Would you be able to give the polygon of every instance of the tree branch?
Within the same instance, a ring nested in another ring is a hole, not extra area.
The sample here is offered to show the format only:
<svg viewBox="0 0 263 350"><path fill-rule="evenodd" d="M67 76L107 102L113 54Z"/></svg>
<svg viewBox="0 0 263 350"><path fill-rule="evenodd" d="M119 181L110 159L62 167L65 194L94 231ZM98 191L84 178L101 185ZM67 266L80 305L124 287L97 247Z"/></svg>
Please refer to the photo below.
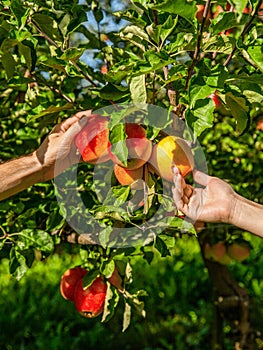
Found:
<svg viewBox="0 0 263 350"><path fill-rule="evenodd" d="M242 42L244 42L245 38L245 34L246 34L248 30L256 16L259 10L261 5L262 5L262 0L259 0L259 1L252 14L250 19L245 25L241 33ZM224 63L224 66L227 66L233 57L237 49L237 46L235 46L232 51L229 55Z"/></svg>
<svg viewBox="0 0 263 350"><path fill-rule="evenodd" d="M204 10L203 15L202 21L198 32L198 36L196 45L192 61L192 63L188 71L188 74L185 86L186 91L187 90L191 77L193 73L194 68L200 53L200 49L202 40L202 36L205 24L205 23L207 20L208 15L210 7L211 0L207 0L206 3Z"/></svg>
<svg viewBox="0 0 263 350"><path fill-rule="evenodd" d="M30 17L29 23L31 23L34 27L49 43L57 48L61 48L59 49L63 52L65 51L60 47L57 44L57 43L52 40L47 34L43 32L36 22L31 18ZM79 67L75 61L71 60L69 60L69 63L74 66L77 70L92 86L97 87L97 84Z"/></svg>

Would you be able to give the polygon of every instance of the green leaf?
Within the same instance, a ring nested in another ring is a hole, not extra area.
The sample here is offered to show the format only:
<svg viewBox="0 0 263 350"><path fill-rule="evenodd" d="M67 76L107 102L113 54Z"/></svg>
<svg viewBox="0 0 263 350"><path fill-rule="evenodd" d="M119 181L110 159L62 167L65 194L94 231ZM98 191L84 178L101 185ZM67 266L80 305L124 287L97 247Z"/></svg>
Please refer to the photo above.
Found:
<svg viewBox="0 0 263 350"><path fill-rule="evenodd" d="M129 96L129 91L127 87L119 86L121 85L116 85L109 83L99 90L95 90L94 88L93 92L101 97L102 99L107 100L117 101L126 97Z"/></svg>
<svg viewBox="0 0 263 350"><path fill-rule="evenodd" d="M21 43L18 44L18 49L21 56L23 56L25 61L26 65L31 72L32 65L32 62L31 51L30 47Z"/></svg>
<svg viewBox="0 0 263 350"><path fill-rule="evenodd" d="M209 95L215 91L215 88L207 85L201 85L195 84L189 88L190 92L190 108L193 108L197 100L204 99L208 97Z"/></svg>
<svg viewBox="0 0 263 350"><path fill-rule="evenodd" d="M245 8L247 4L247 0L232 0L232 4L233 3L235 8L239 14L242 14L243 9Z"/></svg>
<svg viewBox="0 0 263 350"><path fill-rule="evenodd" d="M129 186L121 186L119 187L115 186L117 187L112 187L112 191L115 197L115 199L114 206L118 207L125 203L127 203L126 202L128 198L130 193L130 189Z"/></svg>
<svg viewBox="0 0 263 350"><path fill-rule="evenodd" d="M226 96L226 104L230 109L232 114L236 121L236 128L238 133L241 134L245 129L247 125L249 118L248 112L249 110L245 100L243 97L236 96L231 92L227 92L225 98Z"/></svg>
<svg viewBox="0 0 263 350"><path fill-rule="evenodd" d="M112 286L108 281L107 283L107 290L105 300L103 313L101 322L107 322L113 317L115 308L118 304L119 300L119 294L116 288Z"/></svg>
<svg viewBox="0 0 263 350"><path fill-rule="evenodd" d="M188 109L186 112L186 118L188 125L193 131L195 136L197 137L206 129L212 127L213 123L213 112L215 108L214 102L209 98L205 98L207 99L197 100L194 105L193 109Z"/></svg>
<svg viewBox="0 0 263 350"><path fill-rule="evenodd" d="M171 255L170 252L167 247L166 243L158 236L157 235L155 245L156 249L160 252L161 256L164 257Z"/></svg>
<svg viewBox="0 0 263 350"><path fill-rule="evenodd" d="M114 272L115 264L114 260L104 260L100 270L103 275L107 278L111 277L112 273Z"/></svg>
<svg viewBox="0 0 263 350"><path fill-rule="evenodd" d="M164 234L159 234L158 236L165 244L168 249L169 251L169 249L173 249L175 245L175 238L172 236L171 236Z"/></svg>
<svg viewBox="0 0 263 350"><path fill-rule="evenodd" d="M7 52L2 55L2 64L4 69L6 73L7 78L9 79L13 77L15 72L16 62L13 56L10 52Z"/></svg>
<svg viewBox="0 0 263 350"><path fill-rule="evenodd" d="M63 226L65 222L64 218L60 215L59 210L60 209L55 209L55 210L51 212L47 219L46 224L46 228L48 231L52 230L59 229Z"/></svg>
<svg viewBox="0 0 263 350"><path fill-rule="evenodd" d="M125 307L123 317L122 332L125 332L128 327L129 327L131 319L131 308L130 304L126 301L125 302Z"/></svg>
<svg viewBox="0 0 263 350"><path fill-rule="evenodd" d="M19 0L12 0L11 3L11 9L15 16L17 20L19 28L21 29L25 24L27 19L27 14L29 13L30 9L30 7L27 8L27 9L22 6L22 2Z"/></svg>
<svg viewBox="0 0 263 350"><path fill-rule="evenodd" d="M154 127L158 129L163 129L167 127L168 125L172 123L172 118L171 114L169 110L164 108L160 108L154 105L148 105L147 107L148 111L144 119L144 123L145 125Z"/></svg>
<svg viewBox="0 0 263 350"><path fill-rule="evenodd" d="M129 25L131 26L127 26L123 29L122 33L127 34L128 34L130 39L134 36L137 36L142 42L142 40L149 41L149 37L145 31L139 27L135 25Z"/></svg>
<svg viewBox="0 0 263 350"><path fill-rule="evenodd" d="M157 29L159 33L159 37L161 38L162 43L166 42L165 41L174 30L174 29L176 26L178 21L178 17L175 19L173 19L171 15L169 15L166 21L162 24L157 26Z"/></svg>
<svg viewBox="0 0 263 350"><path fill-rule="evenodd" d="M218 34L228 29L236 26L237 24L236 16L234 12L225 11L220 13L219 13L218 17L217 17L211 21L211 23L210 27L213 34Z"/></svg>
<svg viewBox="0 0 263 350"><path fill-rule="evenodd" d="M37 25L41 31L51 39L57 43L62 43L63 39L61 34L59 30L57 22L50 16L40 13L35 13L32 17L33 21L36 22Z"/></svg>
<svg viewBox="0 0 263 350"><path fill-rule="evenodd" d="M19 280L24 276L28 269L25 256L19 251L17 249L13 248L12 248L10 252L9 269L10 273L18 280Z"/></svg>
<svg viewBox="0 0 263 350"><path fill-rule="evenodd" d="M62 111L67 110L68 110L72 109L73 105L71 103L67 103L62 106L57 106L51 105L46 109L41 111L39 114L30 116L28 119L29 123L30 122L48 115L55 114Z"/></svg>
<svg viewBox="0 0 263 350"><path fill-rule="evenodd" d="M85 50L85 48L77 48L73 47L64 51L62 55L58 58L64 60L71 60L75 61L78 60Z"/></svg>
<svg viewBox="0 0 263 350"><path fill-rule="evenodd" d="M4 39L1 45L1 51L5 53L8 52L17 45L19 41L15 39L5 38L7 39Z"/></svg>
<svg viewBox="0 0 263 350"><path fill-rule="evenodd" d="M128 151L128 149L126 145L126 138L125 125L124 123L120 123L111 129L109 137L111 145L111 152L115 155L116 155L119 160L126 165L127 165Z"/></svg>
<svg viewBox="0 0 263 350"><path fill-rule="evenodd" d="M91 286L91 285L99 275L99 271L97 268L96 270L90 271L84 276L82 282L82 286L84 290Z"/></svg>
<svg viewBox="0 0 263 350"><path fill-rule="evenodd" d="M167 0L157 5L150 5L149 7L152 9L163 12L175 14L180 16L184 18L192 24L193 24L195 18L196 8L196 1L178 0L175 1Z"/></svg>
<svg viewBox="0 0 263 350"><path fill-rule="evenodd" d="M18 235L19 239L16 243L19 247L21 249L27 249L31 247L35 248L47 253L52 253L54 249L54 243L50 234L42 230L24 229Z"/></svg>
<svg viewBox="0 0 263 350"><path fill-rule="evenodd" d="M145 79L145 75L139 75L139 76L131 78L130 85L130 89L131 99L133 103L146 103L147 99L147 95Z"/></svg>
<svg viewBox="0 0 263 350"><path fill-rule="evenodd" d="M203 40L201 47L202 52L212 52L226 54L230 54L235 46L235 39L232 37L228 36L224 34L219 35L210 37L207 39Z"/></svg>
<svg viewBox="0 0 263 350"><path fill-rule="evenodd" d="M87 21L87 14L83 7L78 4L72 9L74 13L73 17L70 21L67 27L67 35L70 35L82 26L82 23Z"/></svg>
<svg viewBox="0 0 263 350"><path fill-rule="evenodd" d="M261 71L262 73L263 71L263 50L262 48L263 44L263 40L258 40L256 44L252 46L248 47L248 49L247 51L252 60L253 60Z"/></svg>
<svg viewBox="0 0 263 350"><path fill-rule="evenodd" d="M111 237L110 239L111 232L112 234L113 228L110 226L108 226L102 230L100 230L99 235L99 241L102 247L106 249L106 248L109 244Z"/></svg>

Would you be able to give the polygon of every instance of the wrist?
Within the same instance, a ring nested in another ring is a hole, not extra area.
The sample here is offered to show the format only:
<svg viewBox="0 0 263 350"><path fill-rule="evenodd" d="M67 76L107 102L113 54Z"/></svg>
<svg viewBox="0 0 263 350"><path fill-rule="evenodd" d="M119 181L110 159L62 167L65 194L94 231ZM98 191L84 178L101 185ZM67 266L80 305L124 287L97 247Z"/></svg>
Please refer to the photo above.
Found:
<svg viewBox="0 0 263 350"><path fill-rule="evenodd" d="M226 222L227 223L234 225L236 225L238 221L239 216L242 211L241 207L242 197L240 196L235 192L234 192L230 207L229 215L228 216Z"/></svg>
<svg viewBox="0 0 263 350"><path fill-rule="evenodd" d="M35 178L38 181L36 182L41 182L45 181L44 178L44 169L43 165L39 159L36 151L35 151L28 156L27 155L28 159L32 165L32 174Z"/></svg>

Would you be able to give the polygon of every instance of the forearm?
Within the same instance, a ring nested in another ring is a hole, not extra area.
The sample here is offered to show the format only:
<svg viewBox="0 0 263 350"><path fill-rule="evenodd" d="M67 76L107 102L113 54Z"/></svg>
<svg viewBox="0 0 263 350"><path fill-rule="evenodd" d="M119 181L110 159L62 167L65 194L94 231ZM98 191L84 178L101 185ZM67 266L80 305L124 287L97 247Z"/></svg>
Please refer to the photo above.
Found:
<svg viewBox="0 0 263 350"><path fill-rule="evenodd" d="M263 205L250 201L241 196L236 195L236 202L232 217L231 216L230 222L231 224L255 234L263 238Z"/></svg>
<svg viewBox="0 0 263 350"><path fill-rule="evenodd" d="M0 192L0 200L3 200L31 186L38 182L43 181L42 176L42 166L35 153L4 163L0 165L0 181L1 185Z"/></svg>

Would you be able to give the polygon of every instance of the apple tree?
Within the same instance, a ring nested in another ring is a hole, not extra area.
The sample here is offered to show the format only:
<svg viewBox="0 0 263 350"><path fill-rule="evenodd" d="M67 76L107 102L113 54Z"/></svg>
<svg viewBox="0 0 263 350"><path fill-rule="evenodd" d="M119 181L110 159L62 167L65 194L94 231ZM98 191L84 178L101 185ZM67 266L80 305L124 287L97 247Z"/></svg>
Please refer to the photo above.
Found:
<svg viewBox="0 0 263 350"><path fill-rule="evenodd" d="M252 249L249 234L232 227L187 222L174 206L172 198L172 182L168 175L173 161L173 152L178 145L174 144L167 161L162 161L157 150L155 156L157 164L151 161L152 150L162 146L169 155L169 146L174 137L184 139L182 149L192 149L194 166L187 156L189 172L195 167L230 181L238 192L255 201L263 201L260 161L262 157L262 115L263 87L262 30L263 8L261 0L177 1L161 0L105 1L90 0L82 1L2 0L0 6L0 64L1 132L0 161L4 162L35 150L53 126L77 112L91 109L95 115L102 119L104 133L99 140L100 147L106 141L106 152L110 143L110 155L101 161L101 154L93 161L83 161L46 183L39 183L0 203L1 230L0 249L1 258L8 258L11 275L20 280L36 260L36 253L44 259L59 249L61 254L78 254L87 273L80 277L84 291L90 289L99 277L107 287L104 297L104 305L100 312L102 322L109 322L122 301L123 312L122 329L126 330L129 325L132 312L138 312L142 317L146 317L144 306L146 291L141 289L131 293L129 287L137 283L132 277L133 257L144 259L151 264L157 251L164 259L170 255L183 235L196 238L200 245L200 250L213 285L214 322L212 326L212 349L223 349L225 321L230 324L236 349L253 349L256 331L250 321L250 299L248 293L231 275L228 266L234 260L241 264ZM86 135L79 136L82 144L93 130L97 138L99 122L97 118L93 127L89 126ZM136 168L128 167L135 157L144 161ZM151 145L138 153L134 152L142 144ZM117 176L116 163L125 174ZM195 183L190 173L186 180ZM132 139L139 140L139 145L132 143ZM113 277L117 270L117 282ZM78 310L87 316L80 306Z"/></svg>

